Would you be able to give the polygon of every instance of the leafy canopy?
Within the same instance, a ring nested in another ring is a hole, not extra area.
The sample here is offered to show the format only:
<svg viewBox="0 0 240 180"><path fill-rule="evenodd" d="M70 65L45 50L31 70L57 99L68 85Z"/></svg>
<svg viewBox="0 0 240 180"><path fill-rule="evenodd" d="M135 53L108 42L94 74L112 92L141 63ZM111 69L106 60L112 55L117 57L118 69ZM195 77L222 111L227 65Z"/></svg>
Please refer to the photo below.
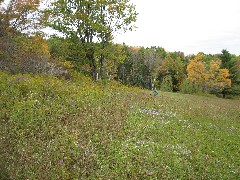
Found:
<svg viewBox="0 0 240 180"><path fill-rule="evenodd" d="M83 42L91 42L95 39L95 40L100 39L110 40L114 33L120 30L126 31L127 30L132 30L133 26L132 22L135 22L137 14L135 10L135 6L129 3L129 0L115 0L111 1L107 0L56 0L51 3L45 11L45 17L47 21L47 25L58 31L68 37L80 39L82 43Z"/></svg>

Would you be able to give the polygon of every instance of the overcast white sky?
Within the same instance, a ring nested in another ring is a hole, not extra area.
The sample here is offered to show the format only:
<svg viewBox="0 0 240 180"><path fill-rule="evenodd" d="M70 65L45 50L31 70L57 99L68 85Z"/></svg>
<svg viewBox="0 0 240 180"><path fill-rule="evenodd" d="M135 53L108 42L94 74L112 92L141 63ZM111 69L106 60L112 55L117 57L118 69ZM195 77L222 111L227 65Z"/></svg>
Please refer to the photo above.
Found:
<svg viewBox="0 0 240 180"><path fill-rule="evenodd" d="M209 53L213 54L220 53L222 49L226 49L233 54L240 55L240 0L131 0L132 3L136 5L136 9L139 14L136 24L138 28L134 31L121 34L115 38L114 42L119 43L125 42L127 45L136 46L145 46L143 47L159 46L164 48L168 51L181 51L187 54L195 54L199 52Z"/></svg>
<svg viewBox="0 0 240 180"><path fill-rule="evenodd" d="M164 48L168 51L181 51L187 54L195 54L199 52L209 53L213 54L220 53L222 49L226 49L233 54L240 55L240 0L130 0L136 5L136 9L139 14L138 19L136 24L138 28L134 32L129 32L119 35L115 38L114 42L121 43L125 42L127 45L148 47L153 46L159 46Z"/></svg>

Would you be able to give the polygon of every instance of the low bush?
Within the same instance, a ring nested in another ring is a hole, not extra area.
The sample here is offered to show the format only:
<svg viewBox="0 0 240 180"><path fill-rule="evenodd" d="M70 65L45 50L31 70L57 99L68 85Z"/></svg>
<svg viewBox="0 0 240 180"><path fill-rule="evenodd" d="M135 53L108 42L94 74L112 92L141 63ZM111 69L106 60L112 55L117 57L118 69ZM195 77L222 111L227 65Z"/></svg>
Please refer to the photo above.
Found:
<svg viewBox="0 0 240 180"><path fill-rule="evenodd" d="M116 83L94 82L89 78L75 72L71 72L71 79L67 80L48 75L38 75L20 74L14 75L0 71L0 179L143 179L232 179L239 179L239 145L239 115L240 102L236 100L231 100L165 92L159 92L158 96L154 97L149 92L135 88L129 88Z"/></svg>

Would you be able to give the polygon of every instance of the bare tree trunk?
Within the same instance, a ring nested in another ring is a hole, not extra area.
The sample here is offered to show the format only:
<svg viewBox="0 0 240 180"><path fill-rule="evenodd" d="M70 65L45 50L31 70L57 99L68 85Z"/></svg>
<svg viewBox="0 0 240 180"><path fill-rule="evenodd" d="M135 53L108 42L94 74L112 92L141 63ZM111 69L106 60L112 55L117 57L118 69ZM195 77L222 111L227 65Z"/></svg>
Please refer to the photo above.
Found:
<svg viewBox="0 0 240 180"><path fill-rule="evenodd" d="M226 91L225 87L222 91L222 94L223 98L226 98Z"/></svg>
<svg viewBox="0 0 240 180"><path fill-rule="evenodd" d="M96 64L94 58L94 52L91 50L92 51L88 52L87 57L90 63L90 66L92 70L92 76L94 81L95 81L99 80L97 78L97 71Z"/></svg>
<svg viewBox="0 0 240 180"><path fill-rule="evenodd" d="M101 54L100 59L100 78L104 79L105 78L104 75L104 56L105 55Z"/></svg>
<svg viewBox="0 0 240 180"><path fill-rule="evenodd" d="M104 54L102 53L100 56L100 77L103 79L107 78L106 77L106 73L104 68L105 58ZM104 40L102 43L102 50L104 50L106 46Z"/></svg>

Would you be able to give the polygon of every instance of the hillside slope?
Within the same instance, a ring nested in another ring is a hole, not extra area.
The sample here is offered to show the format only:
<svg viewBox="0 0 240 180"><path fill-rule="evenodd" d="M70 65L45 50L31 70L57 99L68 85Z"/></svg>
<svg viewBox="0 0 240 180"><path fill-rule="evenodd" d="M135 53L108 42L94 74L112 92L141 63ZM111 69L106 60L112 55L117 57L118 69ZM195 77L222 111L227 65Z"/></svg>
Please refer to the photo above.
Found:
<svg viewBox="0 0 240 180"><path fill-rule="evenodd" d="M156 177L166 179L178 178L183 179L240 179L240 140L240 101L234 100L227 100L218 98L160 92L157 97L153 97L150 91L126 87L113 82L108 84L100 83L93 83L90 79L74 73L72 80L59 79L49 76L16 75L0 72L0 170L0 179L93 179L97 178L108 179L143 179Z"/></svg>

